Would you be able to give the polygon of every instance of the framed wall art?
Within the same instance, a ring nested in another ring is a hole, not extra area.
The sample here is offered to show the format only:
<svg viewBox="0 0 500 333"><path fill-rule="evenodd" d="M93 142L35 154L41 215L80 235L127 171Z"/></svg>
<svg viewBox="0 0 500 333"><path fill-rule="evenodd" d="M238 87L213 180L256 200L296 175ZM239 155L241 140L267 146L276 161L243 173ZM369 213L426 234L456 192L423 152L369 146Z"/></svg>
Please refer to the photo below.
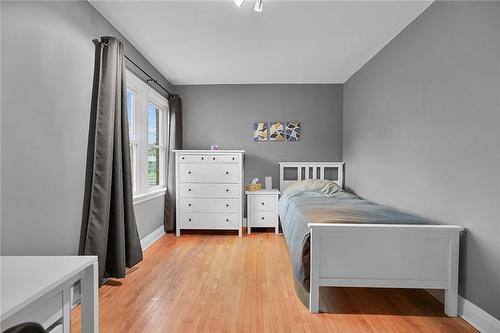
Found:
<svg viewBox="0 0 500 333"><path fill-rule="evenodd" d="M268 139L268 126L267 122L255 122L254 125L253 138L255 142L260 142L269 140Z"/></svg>

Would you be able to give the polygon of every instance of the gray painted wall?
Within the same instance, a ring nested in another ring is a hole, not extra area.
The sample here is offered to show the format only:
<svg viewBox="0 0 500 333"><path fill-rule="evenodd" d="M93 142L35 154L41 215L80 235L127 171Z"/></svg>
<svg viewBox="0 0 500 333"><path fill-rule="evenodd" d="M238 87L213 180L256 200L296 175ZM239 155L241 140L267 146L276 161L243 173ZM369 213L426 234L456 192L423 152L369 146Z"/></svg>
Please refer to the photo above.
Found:
<svg viewBox="0 0 500 333"><path fill-rule="evenodd" d="M1 150L1 254L19 255L38 254L42 255L77 254L82 212L86 155L94 57L93 38L105 35L116 36L124 42L126 54L136 60L138 64L165 85L169 84L99 12L86 1L76 2L1 2L1 88L2 97ZM139 232L142 238L162 224L162 198L135 206Z"/></svg>
<svg viewBox="0 0 500 333"><path fill-rule="evenodd" d="M185 149L209 149L211 144L218 144L221 149L246 149L245 170L246 183L255 177L262 180L266 176L273 176L273 187L279 188L279 161L307 160L314 161L340 161L342 156L342 85L214 85L202 86L180 86L176 87L183 100L183 143ZM297 121L301 123L301 142L253 142L253 125L254 121Z"/></svg>
<svg viewBox="0 0 500 333"><path fill-rule="evenodd" d="M141 239L148 235L159 227L163 225L164 201L164 196L161 196L136 205L134 207L135 214L138 226L139 236Z"/></svg>
<svg viewBox="0 0 500 333"><path fill-rule="evenodd" d="M461 255L460 294L500 320L500 150L500 2L473 3L469 2L438 2L433 4L344 85L344 125L343 148L346 165L346 186L362 197L428 218L439 223L462 225L468 229L462 240Z"/></svg>

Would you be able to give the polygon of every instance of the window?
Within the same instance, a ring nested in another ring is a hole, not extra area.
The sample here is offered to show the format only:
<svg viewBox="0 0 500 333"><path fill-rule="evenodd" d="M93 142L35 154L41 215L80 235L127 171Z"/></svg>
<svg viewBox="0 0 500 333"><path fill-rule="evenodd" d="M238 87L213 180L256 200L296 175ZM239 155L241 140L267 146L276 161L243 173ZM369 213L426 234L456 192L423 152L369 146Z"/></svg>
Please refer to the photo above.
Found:
<svg viewBox="0 0 500 333"><path fill-rule="evenodd" d="M130 149L132 168L132 175L134 198L135 203L142 202L151 198L159 196L165 193L166 143L167 120L168 104L166 99L155 91L131 72L127 70L127 106L129 125L129 131Z"/></svg>
<svg viewBox="0 0 500 333"><path fill-rule="evenodd" d="M137 190L137 148L138 144L136 139L135 126L135 117L136 107L135 103L136 101L136 94L132 89L127 89L127 106L129 137L130 151L131 167L133 190L134 194Z"/></svg>
<svg viewBox="0 0 500 333"><path fill-rule="evenodd" d="M150 101L148 104L148 182L150 186L157 186L162 184L162 179L163 174L160 170L159 166L162 162L164 154L163 136L160 130L162 121L162 113L159 107Z"/></svg>

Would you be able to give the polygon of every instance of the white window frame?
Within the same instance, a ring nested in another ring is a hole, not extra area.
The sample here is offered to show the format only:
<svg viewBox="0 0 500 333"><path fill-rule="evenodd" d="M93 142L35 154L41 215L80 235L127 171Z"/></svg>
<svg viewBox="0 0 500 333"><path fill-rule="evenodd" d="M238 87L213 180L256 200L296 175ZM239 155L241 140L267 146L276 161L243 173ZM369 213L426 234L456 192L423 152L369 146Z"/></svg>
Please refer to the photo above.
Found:
<svg viewBox="0 0 500 333"><path fill-rule="evenodd" d="M168 126L168 100L153 89L133 73L127 69L126 72L126 83L127 89L132 91L135 95L135 107L133 111L132 127L134 130L134 136L130 143L135 145L135 156L130 156L133 164L135 165L131 168L136 172L133 176L134 200L134 204L140 203L165 195L166 189L166 181L165 177L166 169L166 138ZM160 185L150 186L148 179L148 103L152 103L160 109L159 115L160 131L159 129L160 166L159 164Z"/></svg>
<svg viewBox="0 0 500 333"><path fill-rule="evenodd" d="M137 179L138 173L137 166L138 168L137 157L138 147L137 134L138 126L137 128L138 120L137 120L139 113L138 111L140 106L138 88L133 85L127 85L127 91L131 91L134 95L133 102L134 103L132 111L132 115L131 123L132 133L129 133L129 143L132 148L130 157L132 166L131 165L132 178L133 192L134 194L138 191L137 184Z"/></svg>

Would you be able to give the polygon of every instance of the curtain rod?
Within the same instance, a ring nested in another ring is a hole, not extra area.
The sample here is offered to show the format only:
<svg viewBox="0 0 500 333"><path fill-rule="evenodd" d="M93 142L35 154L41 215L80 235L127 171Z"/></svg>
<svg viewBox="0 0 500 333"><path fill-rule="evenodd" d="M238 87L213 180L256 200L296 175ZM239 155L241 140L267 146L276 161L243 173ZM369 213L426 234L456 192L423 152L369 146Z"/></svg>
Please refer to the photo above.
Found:
<svg viewBox="0 0 500 333"><path fill-rule="evenodd" d="M149 79L146 80L146 83L153 82L157 85L168 94L169 97L174 95L161 85L159 82L146 72L138 65L131 59L126 55L124 53L124 57L128 60L138 69L148 77Z"/></svg>

